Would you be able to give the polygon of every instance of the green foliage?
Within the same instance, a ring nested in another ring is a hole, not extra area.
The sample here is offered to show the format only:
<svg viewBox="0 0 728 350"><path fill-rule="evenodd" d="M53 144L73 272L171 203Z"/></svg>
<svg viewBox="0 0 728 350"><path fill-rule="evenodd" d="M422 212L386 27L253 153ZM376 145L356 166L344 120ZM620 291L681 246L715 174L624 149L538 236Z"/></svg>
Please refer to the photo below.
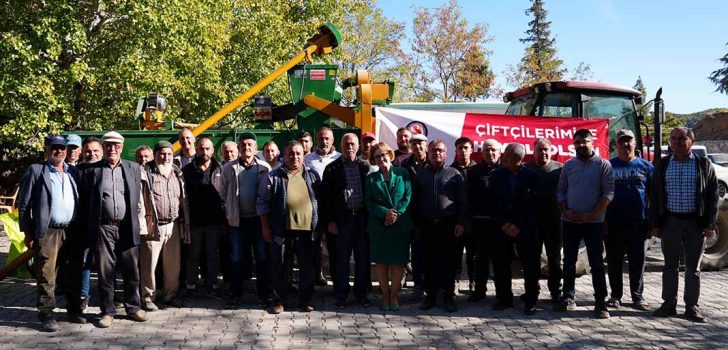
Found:
<svg viewBox="0 0 728 350"><path fill-rule="evenodd" d="M647 99L647 91L645 86L641 78L641 76L638 76L638 78L635 83L633 87L633 89L640 91L642 94L643 98Z"/></svg>
<svg viewBox="0 0 728 350"><path fill-rule="evenodd" d="M722 57L718 60L725 66L712 72L710 76L708 77L710 81L717 85L716 91L721 93L728 94L728 53Z"/></svg>
<svg viewBox="0 0 728 350"><path fill-rule="evenodd" d="M473 102L482 97L489 97L491 93L491 87L496 77L490 68L490 63L480 46L472 46L467 50L464 62L464 66L461 70L457 72L453 86L453 94L456 100L462 99Z"/></svg>
<svg viewBox="0 0 728 350"><path fill-rule="evenodd" d="M490 53L484 46L494 39L487 35L488 26L482 23L470 24L462 15L461 9L456 0L451 0L442 6L434 9L416 8L416 14L413 24L414 36L411 47L414 55L412 62L414 68L412 75L413 88L420 99L426 101L436 99L446 102L453 101L459 97L466 97L459 94L467 90L480 96L485 95L484 91L489 90L493 74L490 70L487 57ZM481 76L474 80L475 85L466 87L470 82L457 75L467 69Z"/></svg>

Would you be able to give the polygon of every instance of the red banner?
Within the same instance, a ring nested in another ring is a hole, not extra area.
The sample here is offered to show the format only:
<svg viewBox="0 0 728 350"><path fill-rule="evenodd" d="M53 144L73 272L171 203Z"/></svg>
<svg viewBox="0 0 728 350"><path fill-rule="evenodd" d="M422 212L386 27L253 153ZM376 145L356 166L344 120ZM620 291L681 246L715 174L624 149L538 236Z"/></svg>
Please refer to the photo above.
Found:
<svg viewBox="0 0 728 350"><path fill-rule="evenodd" d="M533 142L539 138L546 138L553 144L550 153L553 159L563 162L576 156L573 144L573 133L580 129L589 129L595 137L593 143L596 154L605 157L609 157L609 126L608 119L590 119L520 116L513 116L466 113L461 136L473 139L474 149L473 159L481 160L483 143L486 139L495 139L504 145L513 142L518 142L525 145L526 153L530 159L533 153Z"/></svg>

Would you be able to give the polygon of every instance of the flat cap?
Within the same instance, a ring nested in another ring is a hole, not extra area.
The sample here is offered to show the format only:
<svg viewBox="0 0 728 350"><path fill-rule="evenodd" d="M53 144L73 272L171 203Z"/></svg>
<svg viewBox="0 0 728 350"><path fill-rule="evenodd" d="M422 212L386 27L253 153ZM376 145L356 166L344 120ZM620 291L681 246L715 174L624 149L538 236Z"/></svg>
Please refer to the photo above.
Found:
<svg viewBox="0 0 728 350"><path fill-rule="evenodd" d="M409 142L418 142L422 141L426 142L428 141L427 137L423 134L414 134L409 140Z"/></svg>
<svg viewBox="0 0 728 350"><path fill-rule="evenodd" d="M155 144L154 149L153 147L154 152L156 152L161 149L166 148L172 148L172 144L170 142L166 141L160 141Z"/></svg>
<svg viewBox="0 0 728 350"><path fill-rule="evenodd" d="M102 138L104 143L123 143L124 141L124 137L120 134L117 132L113 131L105 133Z"/></svg>

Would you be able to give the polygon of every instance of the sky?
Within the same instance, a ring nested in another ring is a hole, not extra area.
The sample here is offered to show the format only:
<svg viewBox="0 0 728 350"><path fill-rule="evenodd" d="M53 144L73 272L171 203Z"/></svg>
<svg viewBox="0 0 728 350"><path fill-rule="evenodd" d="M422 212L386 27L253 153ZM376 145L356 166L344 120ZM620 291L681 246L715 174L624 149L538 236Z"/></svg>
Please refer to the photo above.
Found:
<svg viewBox="0 0 728 350"><path fill-rule="evenodd" d="M728 12L728 0L696 0L690 1L662 0L546 0L545 5L551 25L551 34L555 37L558 56L569 69L575 69L581 61L591 65L594 80L632 87L640 75L647 90L648 100L653 99L658 88L662 87L666 110L675 113L692 113L711 108L728 108L728 95L715 92L716 87L707 77L714 71L723 67L718 60L728 52L728 28L725 17ZM485 47L492 51L490 59L497 82L510 91L503 74L508 64L518 64L526 47L517 40L523 38L531 17L524 13L530 6L530 0L459 0L463 15L471 23L486 23L489 27L488 33L495 39ZM387 18L406 23L408 39L411 35L414 7L434 8L442 6L447 0L380 0L377 4ZM402 44L407 49L411 46L407 38Z"/></svg>

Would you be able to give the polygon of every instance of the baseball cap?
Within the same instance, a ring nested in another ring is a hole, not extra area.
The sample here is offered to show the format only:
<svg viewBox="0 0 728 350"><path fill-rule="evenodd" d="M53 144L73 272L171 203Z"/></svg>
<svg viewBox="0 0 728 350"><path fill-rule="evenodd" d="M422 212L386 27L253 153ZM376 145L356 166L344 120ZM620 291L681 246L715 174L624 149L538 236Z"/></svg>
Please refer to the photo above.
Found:
<svg viewBox="0 0 728 350"><path fill-rule="evenodd" d="M361 140L363 141L367 139L376 139L375 134L371 132L363 132L361 136Z"/></svg>
<svg viewBox="0 0 728 350"><path fill-rule="evenodd" d="M66 142L68 146L74 145L73 146L81 147L82 145L82 140L80 136L75 134L70 134L66 136Z"/></svg>
<svg viewBox="0 0 728 350"><path fill-rule="evenodd" d="M65 139L59 135L55 134L47 135L44 139L44 145L46 146L50 146L59 145L66 146L67 144Z"/></svg>
<svg viewBox="0 0 728 350"><path fill-rule="evenodd" d="M161 149L166 148L172 148L172 144L170 142L166 141L159 141L159 142L155 144L154 149L153 147L154 152L156 152Z"/></svg>
<svg viewBox="0 0 728 350"><path fill-rule="evenodd" d="M427 137L423 134L415 134L417 135L413 135L409 140L410 144L412 142L417 142L422 141L426 142L428 141Z"/></svg>
<svg viewBox="0 0 728 350"><path fill-rule="evenodd" d="M123 143L124 141L124 137L120 134L118 132L112 131L103 135L103 142L105 143L109 142L110 143Z"/></svg>
<svg viewBox="0 0 728 350"><path fill-rule="evenodd" d="M244 132L240 134L240 138L241 142L243 140L251 139L255 141L257 141L257 138L255 134L251 132Z"/></svg>
<svg viewBox="0 0 728 350"><path fill-rule="evenodd" d="M633 131L632 131L628 129L621 129L617 134L617 140L621 139L622 137L626 137L635 138Z"/></svg>

